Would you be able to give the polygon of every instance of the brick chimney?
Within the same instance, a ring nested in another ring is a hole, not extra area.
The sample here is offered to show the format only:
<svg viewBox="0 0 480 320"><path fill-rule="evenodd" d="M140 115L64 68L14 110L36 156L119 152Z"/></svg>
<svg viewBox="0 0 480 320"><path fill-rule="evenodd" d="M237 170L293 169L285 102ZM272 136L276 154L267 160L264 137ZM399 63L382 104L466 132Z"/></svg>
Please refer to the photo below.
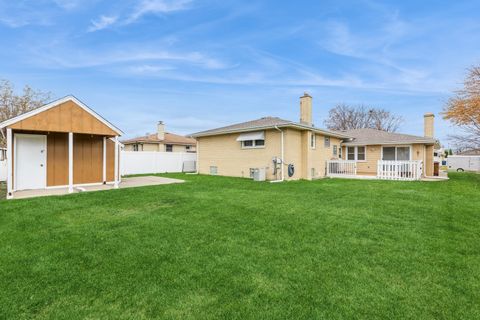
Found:
<svg viewBox="0 0 480 320"><path fill-rule="evenodd" d="M435 115L432 113L426 113L424 116L424 135L425 137L434 138L434 119Z"/></svg>
<svg viewBox="0 0 480 320"><path fill-rule="evenodd" d="M165 138L165 123L164 125L163 121L159 121L157 125L157 138L160 140L164 140Z"/></svg>
<svg viewBox="0 0 480 320"><path fill-rule="evenodd" d="M311 126L312 124L312 98L306 91L302 97L300 97L300 123Z"/></svg>

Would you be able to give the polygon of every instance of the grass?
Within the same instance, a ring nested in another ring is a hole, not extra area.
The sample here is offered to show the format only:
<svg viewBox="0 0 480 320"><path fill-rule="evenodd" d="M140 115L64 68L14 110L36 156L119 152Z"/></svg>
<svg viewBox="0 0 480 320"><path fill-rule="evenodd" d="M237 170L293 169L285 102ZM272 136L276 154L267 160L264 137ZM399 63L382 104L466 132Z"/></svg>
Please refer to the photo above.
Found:
<svg viewBox="0 0 480 320"><path fill-rule="evenodd" d="M3 200L5 200L6 196L6 183L0 181L0 201Z"/></svg>
<svg viewBox="0 0 480 320"><path fill-rule="evenodd" d="M301 181L278 184L260 183L242 179L172 174L167 176L187 179L185 184L125 189L52 197L0 202L0 318L23 319L140 319L155 318L178 319L310 319L314 318L337 319L480 319L480 175L452 173L449 182L399 182L326 179L312 182Z"/></svg>

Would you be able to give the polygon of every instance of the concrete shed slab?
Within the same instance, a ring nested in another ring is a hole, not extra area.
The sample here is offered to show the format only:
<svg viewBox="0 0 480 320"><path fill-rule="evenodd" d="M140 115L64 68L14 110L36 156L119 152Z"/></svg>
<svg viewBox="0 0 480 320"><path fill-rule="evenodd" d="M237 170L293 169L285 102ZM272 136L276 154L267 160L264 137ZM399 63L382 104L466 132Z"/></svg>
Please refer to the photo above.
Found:
<svg viewBox="0 0 480 320"><path fill-rule="evenodd" d="M179 183L183 183L185 180L176 179L154 176L141 176L137 177L122 178L119 188L127 188L160 185ZM37 190L28 190L16 191L13 195L13 199L20 199L36 197L58 195L64 195L68 194L68 187L62 187L60 188L53 188ZM110 184L104 185L96 185L77 187L74 188L74 193L107 190L114 189L114 185Z"/></svg>

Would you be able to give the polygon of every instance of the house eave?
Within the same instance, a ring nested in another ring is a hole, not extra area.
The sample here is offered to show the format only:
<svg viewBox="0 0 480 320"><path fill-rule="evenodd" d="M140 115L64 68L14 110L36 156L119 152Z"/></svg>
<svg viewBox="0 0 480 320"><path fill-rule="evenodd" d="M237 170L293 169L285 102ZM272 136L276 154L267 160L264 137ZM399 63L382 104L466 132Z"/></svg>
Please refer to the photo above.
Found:
<svg viewBox="0 0 480 320"><path fill-rule="evenodd" d="M379 141L371 143L359 142L354 142L356 141L350 142L344 142L343 141L342 146L359 146L380 145L403 145L422 144L431 145L435 144L435 141L429 140L414 140L410 141L383 141Z"/></svg>
<svg viewBox="0 0 480 320"><path fill-rule="evenodd" d="M198 138L203 137L223 135L228 134L249 132L253 131L274 129L277 128L293 128L301 130L314 131L312 132L320 133L327 136L339 138L344 139L353 138L346 135L335 133L328 131L316 128L293 123L287 123L285 124L281 124L273 126L259 126L242 129L227 130L216 132L206 132L202 133L202 132L191 134L192 138Z"/></svg>

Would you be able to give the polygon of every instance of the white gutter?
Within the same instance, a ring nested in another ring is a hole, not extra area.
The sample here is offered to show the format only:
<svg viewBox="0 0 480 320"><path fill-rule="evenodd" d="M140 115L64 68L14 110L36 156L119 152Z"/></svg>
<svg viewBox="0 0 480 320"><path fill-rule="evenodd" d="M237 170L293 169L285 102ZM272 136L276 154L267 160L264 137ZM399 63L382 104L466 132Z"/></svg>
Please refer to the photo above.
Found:
<svg viewBox="0 0 480 320"><path fill-rule="evenodd" d="M281 178L282 179L278 180L271 181L271 183L280 182L284 181L285 178L284 173L284 131L278 128L278 126L275 126L274 128L279 131L281 132Z"/></svg>

